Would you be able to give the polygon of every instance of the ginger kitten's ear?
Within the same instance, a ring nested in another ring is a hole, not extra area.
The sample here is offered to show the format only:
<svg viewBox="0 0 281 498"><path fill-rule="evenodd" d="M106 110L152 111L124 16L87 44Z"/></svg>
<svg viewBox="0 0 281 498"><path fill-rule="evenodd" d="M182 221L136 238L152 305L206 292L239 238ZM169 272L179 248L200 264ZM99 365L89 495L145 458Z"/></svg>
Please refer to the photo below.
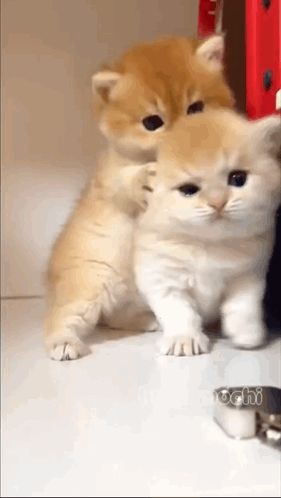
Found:
<svg viewBox="0 0 281 498"><path fill-rule="evenodd" d="M223 66L223 62L224 52L225 46L224 35L214 35L202 41L195 53L208 65L211 70L218 71L222 70Z"/></svg>
<svg viewBox="0 0 281 498"><path fill-rule="evenodd" d="M281 120L280 116L275 115L259 119L259 120L251 122L252 131L251 136L252 143L255 147L259 147L263 150L274 155L278 154L280 152L281 144Z"/></svg>
<svg viewBox="0 0 281 498"><path fill-rule="evenodd" d="M100 70L92 76L92 88L94 93L98 93L105 102L108 98L110 92L119 80L121 78L121 74L117 72L109 70Z"/></svg>

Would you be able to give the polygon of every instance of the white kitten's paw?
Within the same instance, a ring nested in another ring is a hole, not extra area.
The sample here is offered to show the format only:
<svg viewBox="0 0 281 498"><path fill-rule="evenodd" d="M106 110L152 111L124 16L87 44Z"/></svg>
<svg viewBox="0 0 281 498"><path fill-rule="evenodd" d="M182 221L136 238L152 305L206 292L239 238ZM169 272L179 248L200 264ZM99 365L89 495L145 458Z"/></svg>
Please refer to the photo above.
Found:
<svg viewBox="0 0 281 498"><path fill-rule="evenodd" d="M210 342L208 338L205 334L201 333L193 337L183 336L164 336L161 341L160 346L160 350L161 354L165 355L184 356L189 356L196 355L209 352L210 346Z"/></svg>
<svg viewBox="0 0 281 498"><path fill-rule="evenodd" d="M257 327L253 327L245 329L239 333L235 334L232 338L232 342L236 347L244 349L253 349L258 348L264 345L266 341L266 331L264 327L258 326Z"/></svg>
<svg viewBox="0 0 281 498"><path fill-rule="evenodd" d="M239 325L239 329L237 326L231 328L228 326L224 332L225 335L230 338L233 344L239 348L246 349L252 349L261 347L266 342L266 338L267 332L265 327L263 323L257 322L253 322L249 323L246 323L246 325Z"/></svg>
<svg viewBox="0 0 281 498"><path fill-rule="evenodd" d="M48 349L50 358L56 361L66 361L78 359L78 358L83 356L88 353L88 349L82 342L78 342L69 342L59 343L55 344Z"/></svg>

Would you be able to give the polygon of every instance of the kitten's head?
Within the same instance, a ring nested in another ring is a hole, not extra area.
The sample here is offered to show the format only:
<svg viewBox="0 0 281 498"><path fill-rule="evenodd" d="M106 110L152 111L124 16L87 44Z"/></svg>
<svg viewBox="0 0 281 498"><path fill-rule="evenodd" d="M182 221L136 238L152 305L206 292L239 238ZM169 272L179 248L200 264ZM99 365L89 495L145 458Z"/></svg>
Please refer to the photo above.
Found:
<svg viewBox="0 0 281 498"><path fill-rule="evenodd" d="M263 233L274 223L274 215L280 201L281 185L281 167L276 155L281 145L281 119L277 115L254 121L249 121L230 110L219 110L210 110L179 121L167 136L159 151L154 202L160 217L169 226L205 238L217 238L232 237Z"/></svg>
<svg viewBox="0 0 281 498"><path fill-rule="evenodd" d="M192 40L184 38L169 38L137 46L126 53L118 62L107 69L101 70L95 74L92 79L94 92L98 103L100 129L110 142L125 155L133 159L152 160L156 154L159 141L164 134L179 117L202 111L211 107L231 107L233 103L233 98L230 90L225 81L223 74L223 67L224 37L216 35L204 40Z"/></svg>

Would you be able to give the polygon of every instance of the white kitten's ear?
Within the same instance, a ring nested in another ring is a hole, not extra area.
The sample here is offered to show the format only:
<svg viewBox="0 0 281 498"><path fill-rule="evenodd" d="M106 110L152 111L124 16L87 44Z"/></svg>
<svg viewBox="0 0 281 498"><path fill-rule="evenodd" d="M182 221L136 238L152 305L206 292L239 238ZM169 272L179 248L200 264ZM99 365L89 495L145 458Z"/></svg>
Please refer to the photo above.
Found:
<svg viewBox="0 0 281 498"><path fill-rule="evenodd" d="M275 155L280 151L281 145L281 118L276 115L270 116L251 122L252 131L253 135L251 135L254 146L260 147L264 150Z"/></svg>
<svg viewBox="0 0 281 498"><path fill-rule="evenodd" d="M110 92L119 80L122 77L120 73L109 70L100 70L92 76L92 89L94 93L98 93L105 101L107 99Z"/></svg>
<svg viewBox="0 0 281 498"><path fill-rule="evenodd" d="M196 53L202 60L204 62L209 66L209 68L215 71L219 71L222 70L223 66L224 51L225 47L224 35L214 35L202 41L202 42L197 49Z"/></svg>

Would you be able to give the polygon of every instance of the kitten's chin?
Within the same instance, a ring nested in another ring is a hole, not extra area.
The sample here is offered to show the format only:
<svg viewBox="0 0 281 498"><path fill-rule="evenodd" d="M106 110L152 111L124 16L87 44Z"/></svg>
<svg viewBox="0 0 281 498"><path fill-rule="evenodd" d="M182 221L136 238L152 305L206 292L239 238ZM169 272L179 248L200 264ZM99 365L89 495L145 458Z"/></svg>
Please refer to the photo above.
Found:
<svg viewBox="0 0 281 498"><path fill-rule="evenodd" d="M199 239L204 240L214 241L230 239L239 239L250 238L264 233L269 229L268 225L254 223L239 223L222 216L202 224L198 224L186 227L186 232L188 235L192 235Z"/></svg>

